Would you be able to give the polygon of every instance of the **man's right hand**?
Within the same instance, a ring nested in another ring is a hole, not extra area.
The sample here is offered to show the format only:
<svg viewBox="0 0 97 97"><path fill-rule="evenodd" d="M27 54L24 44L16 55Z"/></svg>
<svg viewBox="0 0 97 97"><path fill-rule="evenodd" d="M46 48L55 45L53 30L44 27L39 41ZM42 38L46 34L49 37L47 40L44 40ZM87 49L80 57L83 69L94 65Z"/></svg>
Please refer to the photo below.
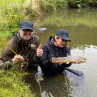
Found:
<svg viewBox="0 0 97 97"><path fill-rule="evenodd" d="M15 64L19 62L23 62L24 60L24 58L20 55L15 55L13 59L12 58L13 64Z"/></svg>

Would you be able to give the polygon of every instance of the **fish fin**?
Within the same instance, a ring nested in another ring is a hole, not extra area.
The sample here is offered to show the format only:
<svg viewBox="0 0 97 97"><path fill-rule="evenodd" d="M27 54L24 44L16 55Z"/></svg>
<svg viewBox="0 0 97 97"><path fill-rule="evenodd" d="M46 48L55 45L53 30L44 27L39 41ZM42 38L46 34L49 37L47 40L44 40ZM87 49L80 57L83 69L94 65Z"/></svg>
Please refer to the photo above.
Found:
<svg viewBox="0 0 97 97"><path fill-rule="evenodd" d="M61 62L58 64L61 65L63 63Z"/></svg>
<svg viewBox="0 0 97 97"><path fill-rule="evenodd" d="M71 62L66 62L66 64L69 64Z"/></svg>

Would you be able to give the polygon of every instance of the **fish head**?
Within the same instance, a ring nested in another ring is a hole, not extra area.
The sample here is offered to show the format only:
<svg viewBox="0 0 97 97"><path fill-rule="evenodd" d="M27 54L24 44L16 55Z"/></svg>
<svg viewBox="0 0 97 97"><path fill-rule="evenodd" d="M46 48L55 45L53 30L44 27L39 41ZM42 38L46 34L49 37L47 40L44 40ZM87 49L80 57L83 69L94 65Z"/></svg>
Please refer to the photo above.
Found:
<svg viewBox="0 0 97 97"><path fill-rule="evenodd" d="M87 59L83 58L82 57L81 62L86 62L86 60Z"/></svg>

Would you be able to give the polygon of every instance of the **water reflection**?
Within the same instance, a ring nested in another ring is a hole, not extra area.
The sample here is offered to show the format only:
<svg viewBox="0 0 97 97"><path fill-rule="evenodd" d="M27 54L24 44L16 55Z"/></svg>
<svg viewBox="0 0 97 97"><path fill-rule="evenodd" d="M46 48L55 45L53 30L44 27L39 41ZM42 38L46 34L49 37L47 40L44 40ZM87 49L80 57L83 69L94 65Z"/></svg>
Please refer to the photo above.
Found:
<svg viewBox="0 0 97 97"><path fill-rule="evenodd" d="M85 91L84 81L84 77L82 76L77 76L74 74L68 71L66 71L66 76L62 75L64 76L60 75L56 76L58 77L51 77L47 78L49 77L45 78L45 79L42 83L41 81L42 93L43 96L41 97L46 97L46 95L49 95L47 97L85 97L82 95L86 95L82 92ZM80 90L79 92L77 91Z"/></svg>
<svg viewBox="0 0 97 97"><path fill-rule="evenodd" d="M75 64L70 67L75 69L76 68L78 70L80 70L84 72L85 80L85 96L83 97L96 97L97 95L97 91L96 93L97 89L96 90L93 94L93 92L97 85L97 79L95 79L97 76L97 63L96 65L97 61L96 63L97 57L97 46L91 45L87 45L81 48L82 47L79 47L75 48L71 50L72 55L78 55L83 56L87 59L86 63L80 64L81 65Z"/></svg>
<svg viewBox="0 0 97 97"><path fill-rule="evenodd" d="M97 18L96 20L97 16L97 11L96 13L97 9L95 8L91 9L85 9L87 10L83 9L73 9L67 10L67 9L62 11L56 12L49 14L45 15L41 18L35 19L34 22L36 26L40 26L45 27L47 25L51 26L55 26L60 27L60 26L62 27L71 26L73 27L79 25L84 25L88 27L97 27Z"/></svg>
<svg viewBox="0 0 97 97"><path fill-rule="evenodd" d="M97 32L96 34L97 28L95 27L93 27L91 28L84 25L79 25L74 27L72 26L65 26L67 27L61 26L60 27L54 26L46 26L47 30L46 32L42 33L37 33L38 36L40 36L41 44L44 45L47 41L49 37L50 36L54 36L59 29L65 29L69 32L71 41L71 43L68 42L68 46L72 49L73 48L79 47L77 46L82 47L82 46L85 47L87 45L95 45L96 47L97 43L96 40L97 36Z"/></svg>
<svg viewBox="0 0 97 97"><path fill-rule="evenodd" d="M66 76L59 75L57 76L53 77L55 76L51 77L45 77L45 79L42 83L41 81L42 93L42 97L66 97L64 96L69 97L73 97L69 95L68 84L66 84L65 77ZM67 81L68 81L68 80L67 79Z"/></svg>
<svg viewBox="0 0 97 97"><path fill-rule="evenodd" d="M97 97L97 89L93 92L95 88L97 85L97 60L97 41L96 43L97 35L97 14L96 9L84 10L77 10L73 9L75 10L69 10L61 11L61 12L45 16L40 20L37 22L41 27L46 27L47 29L47 31L38 33L37 34L40 38L42 46L48 41L49 36L54 36L59 29L64 29L68 31L70 35L70 38L72 42L68 43L69 48L70 46L71 51L71 55L72 55L84 57L88 60L84 63L80 64L73 64L70 68L81 71L84 73L84 76L79 77L70 72L67 72L67 77L62 75L60 75L53 77L47 77L43 79L45 80L40 82L41 88L41 93L43 97ZM35 93L37 97L40 97L40 89L38 84L35 80L35 74L31 79L27 78L28 82L29 83L31 84L31 88ZM34 79L34 80L32 79L33 77ZM66 83L67 81L67 85Z"/></svg>
<svg viewBox="0 0 97 97"><path fill-rule="evenodd" d="M85 97L85 85L84 80L85 82L84 77L84 75L80 76L78 76L72 73L67 71L67 77L69 80L69 89L70 93L72 96L73 97ZM79 92L79 90L80 90L80 91ZM64 96L63 95L63 97L64 97Z"/></svg>

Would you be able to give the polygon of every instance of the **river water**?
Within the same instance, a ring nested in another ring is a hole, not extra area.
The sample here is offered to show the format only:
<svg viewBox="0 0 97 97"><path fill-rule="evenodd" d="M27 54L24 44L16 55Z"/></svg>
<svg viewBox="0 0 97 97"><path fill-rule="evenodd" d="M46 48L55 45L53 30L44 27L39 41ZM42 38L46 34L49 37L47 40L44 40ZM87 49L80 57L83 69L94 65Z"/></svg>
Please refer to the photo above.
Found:
<svg viewBox="0 0 97 97"><path fill-rule="evenodd" d="M35 31L35 34L37 34L40 38L42 46L46 43L49 37L50 36L54 36L59 29L64 29L68 31L70 36L71 42L68 42L67 46L70 47L71 51L71 55L80 56L81 56L87 59L85 63L77 64L71 64L73 65L69 68L83 72L85 74L82 76L78 76L70 72L67 72L67 76L61 75L53 76L49 77L45 77L43 81L40 81L40 85L35 79L35 75L36 71L33 70L33 72L31 74L27 79L29 84L31 84L31 88L32 90L36 95L36 97L77 97L97 97L97 9L84 9L82 10L76 9L64 10L60 12L57 12L46 15L40 19L35 20L36 22L34 23L41 25L39 26L47 28L47 32L42 32L36 33L39 31Z"/></svg>

